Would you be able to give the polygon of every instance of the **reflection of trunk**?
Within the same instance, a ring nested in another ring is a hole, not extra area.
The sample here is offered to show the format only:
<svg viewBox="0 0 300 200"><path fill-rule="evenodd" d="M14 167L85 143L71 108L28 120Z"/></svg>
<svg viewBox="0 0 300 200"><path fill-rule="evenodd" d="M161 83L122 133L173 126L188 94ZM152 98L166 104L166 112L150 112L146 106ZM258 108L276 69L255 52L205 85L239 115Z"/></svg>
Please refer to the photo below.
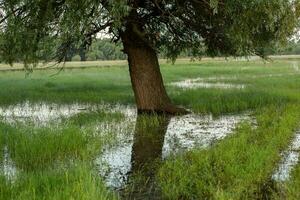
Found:
<svg viewBox="0 0 300 200"><path fill-rule="evenodd" d="M128 199L155 199L155 197L159 196L159 192L155 186L155 175L158 169L159 164L162 159L162 152L164 140L168 125L170 121L170 117L164 116L147 116L139 115L137 119L135 128L134 141L132 149L132 156L131 161L132 165L131 172L132 175L130 179L131 184L129 184L130 191L127 195Z"/></svg>
<svg viewBox="0 0 300 200"><path fill-rule="evenodd" d="M158 59L156 51L146 44L139 34L134 31L130 30L130 26L127 31L123 34L122 38L125 52L128 56L129 68L131 80L132 85L138 110L141 112L157 112L173 114L182 113L186 111L173 105L172 105L170 100L166 92L163 82L162 76L160 70Z"/></svg>
<svg viewBox="0 0 300 200"><path fill-rule="evenodd" d="M144 173L151 176L151 172L149 173L146 171L148 170L152 170L151 167L155 161L159 161L162 156L162 150L164 139L170 120L170 118L166 116L138 116L137 118L135 130L134 141L132 152L132 171L145 171ZM151 165L149 169L149 165Z"/></svg>

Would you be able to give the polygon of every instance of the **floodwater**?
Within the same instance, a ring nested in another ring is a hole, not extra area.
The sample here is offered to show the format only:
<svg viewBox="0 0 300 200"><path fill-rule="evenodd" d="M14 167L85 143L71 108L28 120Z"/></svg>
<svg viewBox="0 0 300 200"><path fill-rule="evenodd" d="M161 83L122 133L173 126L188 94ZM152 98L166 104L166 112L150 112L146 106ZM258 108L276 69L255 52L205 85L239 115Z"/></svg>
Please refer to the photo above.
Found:
<svg viewBox="0 0 300 200"><path fill-rule="evenodd" d="M10 157L10 155L7 147L5 146L2 152L1 152L3 155L3 159L2 163L0 160L0 174L3 174L6 179L10 181L14 181L17 176L17 171L16 166L15 166L13 161Z"/></svg>
<svg viewBox="0 0 300 200"><path fill-rule="evenodd" d="M241 84L222 82L223 81L228 81L239 80L241 77L238 75L232 75L230 76L219 76L201 77L190 79L188 79L176 82L171 83L170 85L173 86L183 89L188 89L207 88L228 89L244 89L248 86L245 84ZM242 76L246 79L250 79L269 78L275 77L292 76L299 73L299 63L297 62L292 62L292 68L297 72L281 73L268 74L250 75L244 75Z"/></svg>
<svg viewBox="0 0 300 200"><path fill-rule="evenodd" d="M20 122L24 122L31 121L35 124L44 125L51 121L58 120L63 117L69 117L82 111L86 109L85 105L74 104L68 105L49 104L43 103L31 104L28 102L19 104L13 105L6 107L0 107L0 115L5 121L9 123Z"/></svg>
<svg viewBox="0 0 300 200"><path fill-rule="evenodd" d="M300 149L300 129L296 134L290 146L286 151L282 153L282 158L283 158L278 168L275 173L274 173L272 178L276 181L278 181L280 182L288 180L291 172L293 168L299 161L299 157L300 157L299 153Z"/></svg>
<svg viewBox="0 0 300 200"><path fill-rule="evenodd" d="M94 160L96 168L104 179L107 185L117 190L122 194L130 188L130 195L138 196L153 195L160 193L155 186L154 175L158 169L162 161L194 148L208 148L217 141L222 139L233 132L237 124L243 121L248 121L255 127L255 120L249 113L245 113L237 115L225 115L218 117L214 117L211 115L201 115L191 114L183 116L147 116L137 115L135 108L130 106L102 104L98 105L78 104L62 105L42 103L32 104L26 102L22 104L18 104L0 108L0 119L8 123L23 122L33 121L33 123L39 126L43 126L54 122L59 124L61 118L67 118L82 112L88 112L96 110L102 110L106 112L121 112L126 116L122 121L106 122L100 122L95 125L95 131L100 130L115 135L113 144L108 144L102 149L102 153ZM292 168L299 161L300 137L300 130L296 135L295 139L289 150L283 153L283 160L273 176L273 180L283 181L287 179ZM1 152L5 155L0 167L0 173L5 175L8 180L13 180L17 177L18 171L10 157L9 150L6 146ZM147 177L147 180L143 179L141 184L141 177Z"/></svg>
<svg viewBox="0 0 300 200"><path fill-rule="evenodd" d="M178 154L193 148L206 148L213 144L214 142L223 138L230 134L238 123L244 120L250 120L250 116L248 114L238 115L228 115L214 118L210 115L202 116L191 114L190 115L170 117L165 117L157 119L157 117L150 117L136 116L135 124L129 131L127 128L127 134L122 134L117 137L117 141L114 146L105 149L96 161L99 167L101 175L105 177L107 184L112 187L119 189L124 187L127 183L130 174L136 173L136 170L141 168L141 166L148 165L152 162L154 163L166 159L172 155ZM130 123L130 121L122 124Z"/></svg>
<svg viewBox="0 0 300 200"><path fill-rule="evenodd" d="M171 83L171 85L184 89L199 88L211 88L228 89L244 89L246 86L242 84L234 84L218 82L214 83L209 82L205 82L203 79L199 78L195 79L189 79L182 81Z"/></svg>
<svg viewBox="0 0 300 200"><path fill-rule="evenodd" d="M59 123L62 118L67 118L79 113L100 110L112 112L121 112L126 115L130 116L135 115L135 111L131 108L125 106L119 105L112 106L107 104L92 105L86 104L77 104L79 103L71 104L50 104L42 102L40 103L31 103L27 102L21 103L15 105L11 105L6 107L0 107L0 119L2 118L5 122L10 123L17 123L15 122L22 123L33 122L34 125L40 126L47 125L50 123L56 122Z"/></svg>
<svg viewBox="0 0 300 200"><path fill-rule="evenodd" d="M0 118L8 123L23 122L31 121L36 125L41 126L55 122L59 123L60 119L70 117L81 112L87 112L95 110L100 110L112 112L122 112L126 117L120 122L102 122L96 125L95 130L106 130L116 135L114 145L107 145L99 156L95 161L100 174L103 176L108 186L120 189L126 186L130 178L130 174L134 173L144 165L148 164L157 160L163 160L173 155L178 154L193 148L203 148L208 147L216 141L225 137L233 131L238 122L252 118L248 114L236 115L227 115L215 118L210 115L202 115L191 114L183 116L167 117L163 117L151 116L153 117L138 116L134 107L118 105L113 106L105 104L96 105L78 104L62 105L42 103L31 104L28 102L23 103L0 108ZM15 168L12 161L9 161L9 153L7 148L4 153L6 158L4 170L8 178L15 175L17 170Z"/></svg>

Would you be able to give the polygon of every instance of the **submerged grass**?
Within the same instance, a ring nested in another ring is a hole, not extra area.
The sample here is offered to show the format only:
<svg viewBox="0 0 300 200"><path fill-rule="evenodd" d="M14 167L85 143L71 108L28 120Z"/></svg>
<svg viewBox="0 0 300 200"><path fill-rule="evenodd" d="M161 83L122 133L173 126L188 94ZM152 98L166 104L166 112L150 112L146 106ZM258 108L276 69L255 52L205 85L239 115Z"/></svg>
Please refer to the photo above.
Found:
<svg viewBox="0 0 300 200"><path fill-rule="evenodd" d="M262 199L272 191L271 176L276 166L276 164L280 159L280 153L288 144L293 136L295 128L299 125L300 107L294 105L292 106L285 106L278 108L273 107L262 111L257 117L258 123L257 129L252 128L249 124L243 124L237 129L235 134L218 143L210 149L206 150L194 150L183 155L178 158L172 159L166 162L161 169L158 176L164 197L168 199Z"/></svg>
<svg viewBox="0 0 300 200"><path fill-rule="evenodd" d="M70 123L74 125L80 125L78 126L86 125L90 125L94 123L98 123L106 121L109 122L119 122L125 118L125 116L123 113L119 112L115 112L111 113L112 112L107 112L100 110L99 111L95 111L85 112L79 113L68 118L64 120L65 122Z"/></svg>

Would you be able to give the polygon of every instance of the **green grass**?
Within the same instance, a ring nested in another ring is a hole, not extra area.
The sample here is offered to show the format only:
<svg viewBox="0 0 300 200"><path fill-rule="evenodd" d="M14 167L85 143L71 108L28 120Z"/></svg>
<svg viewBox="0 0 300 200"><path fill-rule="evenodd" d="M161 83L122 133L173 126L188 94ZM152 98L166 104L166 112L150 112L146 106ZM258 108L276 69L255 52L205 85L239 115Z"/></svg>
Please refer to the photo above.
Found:
<svg viewBox="0 0 300 200"><path fill-rule="evenodd" d="M26 78L24 72L5 72L0 73L0 77L3 78L0 82L1 85L7 89L0 91L1 104L10 104L22 102L28 100L31 102L46 101L44 102L65 103L79 102L90 103L99 103L103 101L114 103L120 102L121 103L132 103L132 96L128 76L123 74L128 74L127 69L115 67L115 68L94 69L78 70L67 70L55 76L50 76L56 73L56 70L37 71Z"/></svg>
<svg viewBox="0 0 300 200"><path fill-rule="evenodd" d="M5 139L4 134L1 134L0 132L0 165L2 162L3 156L3 152L2 152L4 148L5 144Z"/></svg>
<svg viewBox="0 0 300 200"><path fill-rule="evenodd" d="M268 106L276 105L277 106L283 105L289 102L292 102L293 100L285 95L275 94L268 91L261 91L254 89L237 90L229 89L230 90L212 89L190 90L181 92L178 96L174 99L177 104L185 105L194 111L194 112L218 115L226 113L236 113L245 111L250 110L258 110Z"/></svg>
<svg viewBox="0 0 300 200"><path fill-rule="evenodd" d="M40 128L21 125L8 125L0 122L0 132L1 144L7 145L10 156L17 168L17 177L12 181L6 179L4 175L0 173L0 199L4 199L15 200L15 199L30 200L34 199L38 200L43 199L47 200L68 199L104 199L118 199L115 195L105 187L103 182L94 170L92 170L93 165L91 161L99 154L103 145L109 143L112 136L108 137L96 133L90 129L80 129L72 120L79 119L75 117L65 121L59 126L44 127ZM100 116L100 120L114 120L114 116L108 114ZM117 120L121 116L116 113L115 116ZM84 115L79 118L84 119ZM85 120L88 124L90 120ZM87 119L91 116L85 116Z"/></svg>
<svg viewBox="0 0 300 200"><path fill-rule="evenodd" d="M105 122L105 121L110 122L119 122L125 118L124 114L117 112L111 113L103 111L99 110L101 111L91 111L87 112L79 113L70 117L64 120L68 123L81 126L84 125L88 126L94 123Z"/></svg>
<svg viewBox="0 0 300 200"><path fill-rule="evenodd" d="M288 106L279 108L271 108L264 110L257 116L258 124L257 129L253 129L249 124L243 124L237 129L235 134L218 143L210 149L204 150L194 150L174 159L167 161L160 170L158 177L165 198L170 199L260 199L272 192L271 176L276 168L276 164L280 159L280 152L288 145L294 134L295 129L299 126L300 106Z"/></svg>
<svg viewBox="0 0 300 200"><path fill-rule="evenodd" d="M232 112L238 112L251 109L259 108L270 105L279 105L291 101L299 100L300 87L297 87L297 83L300 79L298 75L288 75L281 77L269 77L252 79L248 77L254 75L292 73L295 71L287 61L277 61L274 63L264 64L263 62L253 61L249 62L243 61L238 62L236 61L225 62L223 61L213 62L203 61L205 62L172 65L168 64L162 64L162 71L169 94L174 102L194 110L195 112L204 113L212 112L218 114ZM50 76L56 73L56 70L51 70L37 71L25 78L24 72L0 72L0 84L3 88L0 92L0 105L8 105L23 102L27 100L31 102L72 103L76 102L87 103L99 103L104 102L112 104L120 103L134 105L134 100L127 67L112 67L108 68L101 68L66 70L55 76ZM238 80L227 80L227 82L238 83L244 83L250 86L244 90L200 89L183 91L173 86L168 86L170 82L182 80L189 78L206 77L214 76L237 76Z"/></svg>
<svg viewBox="0 0 300 200"><path fill-rule="evenodd" d="M54 169L46 171L42 171L26 173L22 173L15 182L10 182L0 175L0 199L6 200L56 200L71 199L78 200L87 199L91 200L95 199L104 200L112 200L118 198L113 193L107 190L99 176L92 171L89 167L83 164L79 164L69 169L62 169L60 170Z"/></svg>
<svg viewBox="0 0 300 200"><path fill-rule="evenodd" d="M298 165L294 170L292 174L292 178L286 183L285 182L284 188L285 192L284 196L288 199L292 200L296 200L300 199L300 165L299 163ZM277 199L280 199L280 195L279 198Z"/></svg>
<svg viewBox="0 0 300 200"><path fill-rule="evenodd" d="M91 135L86 135L81 132L75 127L69 127L61 129L52 129L44 128L36 130L25 129L21 130L14 130L14 132L8 133L8 147L12 158L15 162L18 168L27 171L33 171L39 169L43 169L47 168L64 161L76 159L84 160L88 157L92 156L95 152L95 150L100 148L101 142L98 138Z"/></svg>
<svg viewBox="0 0 300 200"><path fill-rule="evenodd" d="M106 144L113 140L113 133L109 135L97 131L93 128L92 123L97 123L105 121L112 123L117 122L124 118L123 114L117 112L113 113L97 112L80 113L75 115L68 119L64 119L61 124L57 126L53 125L42 127L38 127L19 124L10 126L2 123L0 125L0 138L6 138L6 142L12 158L18 167L26 171L33 171L38 169L42 169L54 167L58 164L63 163L69 160L83 160L88 161L95 157L100 151L103 144ZM79 128L84 126L87 128Z"/></svg>

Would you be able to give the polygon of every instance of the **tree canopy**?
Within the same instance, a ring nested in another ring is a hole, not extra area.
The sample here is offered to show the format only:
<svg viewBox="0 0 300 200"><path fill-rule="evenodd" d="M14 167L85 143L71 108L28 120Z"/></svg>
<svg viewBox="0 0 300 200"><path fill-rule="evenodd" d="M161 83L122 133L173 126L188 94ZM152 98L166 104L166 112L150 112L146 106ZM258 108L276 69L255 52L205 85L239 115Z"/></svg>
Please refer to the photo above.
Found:
<svg viewBox="0 0 300 200"><path fill-rule="evenodd" d="M266 48L286 43L288 38L294 34L299 24L300 6L299 0L215 0L0 0L0 21L1 25L0 40L0 53L7 63L12 63L21 58L25 64L35 63L42 59L56 59L64 62L71 47L88 48L99 32L104 31L112 36L112 41L119 41L129 28L139 37L139 41L154 49L158 52L163 48L168 57L174 59L184 50L189 49L195 56L204 54L212 56L223 55L244 56L253 54L263 56ZM138 43L135 37L130 42Z"/></svg>

